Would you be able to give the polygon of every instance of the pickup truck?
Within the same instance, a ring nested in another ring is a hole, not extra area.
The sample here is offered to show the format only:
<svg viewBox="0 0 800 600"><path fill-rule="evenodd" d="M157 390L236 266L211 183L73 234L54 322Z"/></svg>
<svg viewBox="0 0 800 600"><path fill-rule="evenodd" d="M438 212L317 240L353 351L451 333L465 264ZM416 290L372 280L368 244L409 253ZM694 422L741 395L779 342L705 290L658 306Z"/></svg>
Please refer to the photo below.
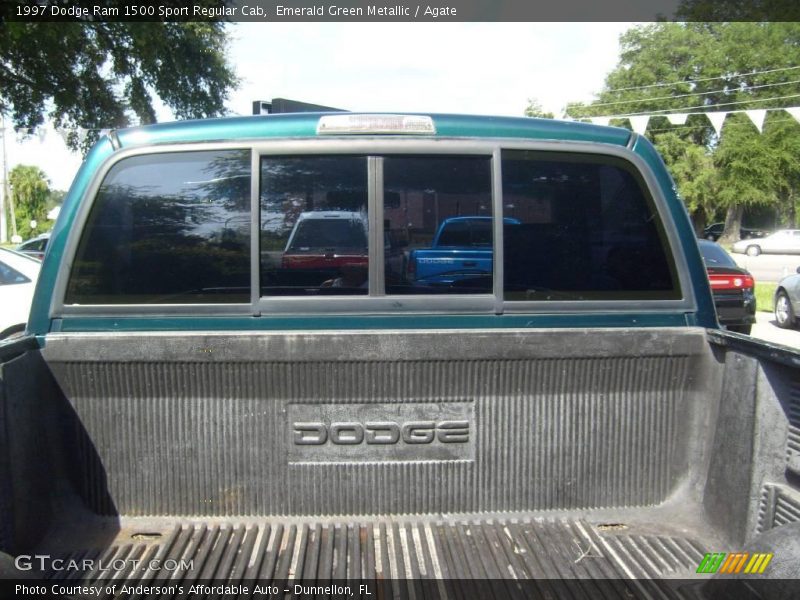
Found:
<svg viewBox="0 0 800 600"><path fill-rule="evenodd" d="M406 277L411 283L434 285L449 285L458 280L484 278L490 283L493 265L492 242L492 217L484 216L463 216L446 218L438 228L430 248L414 249L409 252L406 268ZM505 224L520 224L516 219L505 219Z"/></svg>
<svg viewBox="0 0 800 600"><path fill-rule="evenodd" d="M691 223L662 161L646 138L624 129L550 120L442 115L320 114L305 113L152 125L109 133L89 152L65 200L42 265L25 337L0 347L0 597L218 598L222 597L437 598L796 598L800 545L800 353L721 329ZM385 229L404 223L434 223L437 207L488 206L493 264L491 286L479 293L394 294L385 273ZM368 282L353 295L326 294L321 286L273 287L269 278L299 215L317 210L363 212L368 220ZM277 260L262 260L265 243Z"/></svg>

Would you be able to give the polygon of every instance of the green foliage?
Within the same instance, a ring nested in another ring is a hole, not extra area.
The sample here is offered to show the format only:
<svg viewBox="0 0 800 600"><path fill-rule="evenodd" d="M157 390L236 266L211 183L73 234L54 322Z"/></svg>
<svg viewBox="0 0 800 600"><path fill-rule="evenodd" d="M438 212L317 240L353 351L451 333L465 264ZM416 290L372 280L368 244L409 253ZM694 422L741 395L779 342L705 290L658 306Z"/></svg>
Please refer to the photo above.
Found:
<svg viewBox="0 0 800 600"><path fill-rule="evenodd" d="M607 77L605 87L590 105L572 104L566 110L571 117L725 111L792 106L800 104L800 69L788 69L800 65L800 22L700 22L680 23L658 22L635 27L621 35L619 64ZM727 212L730 229L725 236L738 238L740 224L738 218L744 205L771 205L794 220L794 204L800 182L800 127L789 114L772 111L767 114L763 135L744 114L730 114L719 137L705 116L691 116L685 125L671 125L666 118L652 117L646 134L662 153L690 212L698 225L708 218ZM710 6L703 2L684 2L685 9L706 10ZM628 120L618 119L611 123L628 127Z"/></svg>
<svg viewBox="0 0 800 600"><path fill-rule="evenodd" d="M238 83L225 58L226 36L223 24L218 22L186 23L140 23L106 22L76 23L0 22L0 113L12 115L15 127L34 129L50 118L56 127L95 129L116 128L132 124L155 123L154 97L158 97L172 110L177 118L199 118L221 114L230 89ZM98 131L92 131L85 140L73 132L67 141L71 148L86 150L97 139Z"/></svg>
<svg viewBox="0 0 800 600"><path fill-rule="evenodd" d="M12 196L15 214L17 232L24 240L46 230L47 201L49 196L49 184L44 172L36 166L18 165L12 169L8 176L12 189ZM32 220L38 221L36 229L31 228L30 224Z"/></svg>
<svg viewBox="0 0 800 600"><path fill-rule="evenodd" d="M524 116L528 117L532 117L552 119L554 118L554 113L545 111L538 100L532 98L528 100L528 105L524 112Z"/></svg>
<svg viewBox="0 0 800 600"><path fill-rule="evenodd" d="M778 285L774 283L756 282L755 286L756 306L758 311L772 312L774 308L774 295Z"/></svg>

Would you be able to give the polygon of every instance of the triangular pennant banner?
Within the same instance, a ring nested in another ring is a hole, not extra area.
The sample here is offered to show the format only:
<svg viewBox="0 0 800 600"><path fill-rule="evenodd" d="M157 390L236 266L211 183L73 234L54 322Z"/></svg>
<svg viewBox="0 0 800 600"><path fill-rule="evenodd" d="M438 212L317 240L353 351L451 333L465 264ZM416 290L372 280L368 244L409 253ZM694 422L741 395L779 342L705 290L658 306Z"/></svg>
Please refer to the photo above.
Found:
<svg viewBox="0 0 800 600"><path fill-rule="evenodd" d="M99 137L101 137L101 138L107 135L111 132L111 129L101 129L99 133Z"/></svg>
<svg viewBox="0 0 800 600"><path fill-rule="evenodd" d="M670 114L666 115L668 120L669 120L670 124L675 125L683 125L686 123L688 115L687 113L677 113L675 114Z"/></svg>
<svg viewBox="0 0 800 600"><path fill-rule="evenodd" d="M610 122L610 117L591 117L591 122L596 125L608 126Z"/></svg>
<svg viewBox="0 0 800 600"><path fill-rule="evenodd" d="M82 128L77 128L75 132L76 134L77 140L79 144L83 144L86 138L87 134L88 133L86 129Z"/></svg>
<svg viewBox="0 0 800 600"><path fill-rule="evenodd" d="M67 129L61 128L56 128L56 131L61 138L66 144L68 141L69 132Z"/></svg>
<svg viewBox="0 0 800 600"><path fill-rule="evenodd" d="M793 117L799 122L800 122L800 107L791 107L783 109L785 110Z"/></svg>
<svg viewBox="0 0 800 600"><path fill-rule="evenodd" d="M748 117L753 123L761 134L763 130L763 125L766 113L766 109L753 109L751 110L746 110L745 113Z"/></svg>
<svg viewBox="0 0 800 600"><path fill-rule="evenodd" d="M640 116L632 116L628 118L631 124L633 131L639 134L644 134L646 130L650 117L649 115L644 115Z"/></svg>
<svg viewBox="0 0 800 600"><path fill-rule="evenodd" d="M725 119L728 113L726 112L709 112L705 113L716 132L718 137L721 135L721 130Z"/></svg>

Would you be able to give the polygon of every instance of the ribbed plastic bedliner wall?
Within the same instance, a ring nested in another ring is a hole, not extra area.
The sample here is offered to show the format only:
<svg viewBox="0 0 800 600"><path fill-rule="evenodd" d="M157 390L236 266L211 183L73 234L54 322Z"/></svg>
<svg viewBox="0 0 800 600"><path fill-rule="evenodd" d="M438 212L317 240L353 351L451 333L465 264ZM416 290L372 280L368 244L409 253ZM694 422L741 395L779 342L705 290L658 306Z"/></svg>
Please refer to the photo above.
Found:
<svg viewBox="0 0 800 600"><path fill-rule="evenodd" d="M786 524L800 522L800 492L784 485L766 485L762 491L758 514L758 533Z"/></svg>
<svg viewBox="0 0 800 600"><path fill-rule="evenodd" d="M194 515L407 514L640 506L661 503L683 473L691 388L696 385L698 356L668 352L662 356L616 356L552 359L538 357L495 360L426 360L179 362L104 362L102 356L92 361L50 360L50 367L76 415L84 498L96 512L129 515ZM286 416L289 404L340 404L353 411L366 404L384 405L389 415L394 404L454 402L473 404L474 460L402 462L380 462L365 454L365 462L289 462L286 455L292 432Z"/></svg>

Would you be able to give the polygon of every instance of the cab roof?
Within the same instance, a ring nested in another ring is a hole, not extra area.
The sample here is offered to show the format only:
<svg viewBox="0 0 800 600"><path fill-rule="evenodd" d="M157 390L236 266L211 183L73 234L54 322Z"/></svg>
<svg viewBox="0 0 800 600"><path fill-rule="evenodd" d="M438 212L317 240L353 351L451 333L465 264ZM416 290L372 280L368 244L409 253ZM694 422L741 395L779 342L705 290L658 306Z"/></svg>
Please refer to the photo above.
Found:
<svg viewBox="0 0 800 600"><path fill-rule="evenodd" d="M115 135L121 148L156 144L248 140L271 138L306 138L331 137L318 134L317 127L322 117L331 114L339 115L356 113L292 113L239 117L234 117L181 121L118 130ZM348 138L380 136L385 137L439 138L509 138L593 142L624 146L631 140L632 132L623 128L601 126L577 122L525 117L505 117L437 114L415 115L432 118L437 133L420 135L396 134L348 134ZM357 113L376 115L385 113ZM408 113L390 113L394 115Z"/></svg>

